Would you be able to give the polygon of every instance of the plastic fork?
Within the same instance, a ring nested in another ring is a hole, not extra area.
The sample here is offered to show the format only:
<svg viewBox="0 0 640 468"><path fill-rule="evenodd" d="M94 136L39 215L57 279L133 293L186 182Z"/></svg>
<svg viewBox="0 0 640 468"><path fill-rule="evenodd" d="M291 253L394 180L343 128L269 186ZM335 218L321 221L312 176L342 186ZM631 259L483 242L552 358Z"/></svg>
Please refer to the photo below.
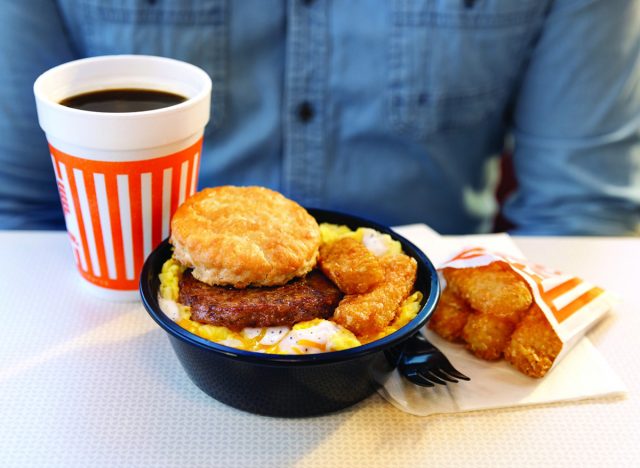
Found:
<svg viewBox="0 0 640 468"><path fill-rule="evenodd" d="M417 333L407 342L399 361L398 368L401 374L408 380L417 385L425 387L432 387L436 384L445 385L449 382L452 383L458 383L458 379L468 381L471 379L458 371L453 366L443 353L425 338L423 334Z"/></svg>

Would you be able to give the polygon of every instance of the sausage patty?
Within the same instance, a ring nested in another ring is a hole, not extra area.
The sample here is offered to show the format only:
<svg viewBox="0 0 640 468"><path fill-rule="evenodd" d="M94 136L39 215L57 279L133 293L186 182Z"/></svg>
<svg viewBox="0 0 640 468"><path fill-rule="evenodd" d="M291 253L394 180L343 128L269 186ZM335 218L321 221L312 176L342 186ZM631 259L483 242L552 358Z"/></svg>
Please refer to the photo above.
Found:
<svg viewBox="0 0 640 468"><path fill-rule="evenodd" d="M296 323L317 318L330 318L342 297L340 290L319 271L315 270L303 277L281 286L238 289L219 286L211 286L194 278L189 270L185 272L180 282L179 299L180 303L191 307L191 319L203 323L226 327L233 330L249 327L291 326Z"/></svg>

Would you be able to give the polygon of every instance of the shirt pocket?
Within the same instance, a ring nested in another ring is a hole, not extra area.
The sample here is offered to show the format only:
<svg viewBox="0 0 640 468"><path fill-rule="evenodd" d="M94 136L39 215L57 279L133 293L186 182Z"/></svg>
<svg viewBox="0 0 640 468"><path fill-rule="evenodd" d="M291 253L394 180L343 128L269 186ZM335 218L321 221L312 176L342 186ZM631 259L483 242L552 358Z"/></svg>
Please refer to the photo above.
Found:
<svg viewBox="0 0 640 468"><path fill-rule="evenodd" d="M470 6L464 0L392 0L389 81L389 117L394 130L422 139L432 133L458 129L473 125L496 116L500 119L526 58L528 49L541 22L545 2L538 0L477 0Z"/></svg>
<svg viewBox="0 0 640 468"><path fill-rule="evenodd" d="M119 54L143 54L165 56L185 61L199 66L209 74L212 80L212 116L207 128L207 134L220 127L224 121L227 107L228 83L228 0L184 0L180 2L170 2L154 0L61 0L60 6L67 23L69 32L82 55L89 56Z"/></svg>

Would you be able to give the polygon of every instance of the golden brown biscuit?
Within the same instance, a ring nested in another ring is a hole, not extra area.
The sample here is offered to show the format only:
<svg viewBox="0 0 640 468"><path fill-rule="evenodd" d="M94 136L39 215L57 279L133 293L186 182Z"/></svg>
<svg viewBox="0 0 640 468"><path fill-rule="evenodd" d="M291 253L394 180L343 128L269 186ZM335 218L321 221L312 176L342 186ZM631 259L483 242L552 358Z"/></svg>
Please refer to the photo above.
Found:
<svg viewBox="0 0 640 468"><path fill-rule="evenodd" d="M444 288L437 307L428 323L428 327L445 339L451 341L457 341L461 339L462 331L466 324L471 311L467 304L455 294L454 294L450 288Z"/></svg>
<svg viewBox="0 0 640 468"><path fill-rule="evenodd" d="M397 311L403 300L407 298L411 291L416 280L417 268L416 260L404 254L392 254L379 258L385 272L385 279L368 293L348 295L344 297L334 312L333 320L351 331L359 337L376 334L384 329L395 317Z"/></svg>
<svg viewBox="0 0 640 468"><path fill-rule="evenodd" d="M378 259L360 242L352 238L346 237L325 245L320 248L319 264L324 274L335 283L344 294L362 294L371 290L384 279L384 271Z"/></svg>
<svg viewBox="0 0 640 468"><path fill-rule="evenodd" d="M222 186L202 190L185 201L174 214L171 224L171 242L175 248L174 257L186 266L193 268L193 277L210 285L229 285L236 287L281 285L296 277L304 275L316 265L320 240L320 231L316 220L301 206L277 192L261 187Z"/></svg>

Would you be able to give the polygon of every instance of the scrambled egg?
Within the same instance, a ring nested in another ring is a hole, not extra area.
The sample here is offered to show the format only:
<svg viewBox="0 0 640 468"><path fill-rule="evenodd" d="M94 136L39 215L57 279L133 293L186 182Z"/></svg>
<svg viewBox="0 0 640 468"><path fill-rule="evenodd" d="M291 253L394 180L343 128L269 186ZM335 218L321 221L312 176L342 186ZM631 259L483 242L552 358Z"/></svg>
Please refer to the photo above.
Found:
<svg viewBox="0 0 640 468"><path fill-rule="evenodd" d="M398 253L402 252L401 242L393 240L388 234L383 234L373 229L361 227L354 231L343 225L338 225L326 223L322 223L320 226L322 244L328 244L345 237L350 237L364 244L375 256L381 256L390 253Z"/></svg>
<svg viewBox="0 0 640 468"><path fill-rule="evenodd" d="M364 338L360 341L352 332L330 320L318 319L297 323L291 328L284 326L260 328L246 328L237 333L225 327L204 324L191 320L190 308L177 302L179 295L179 281L186 268L171 258L164 263L160 275L159 303L162 309L174 322L191 333L211 341L243 350L276 354L308 354L349 349L379 339L396 331L415 318L421 307L422 294L417 292L408 297L402 304L393 322L377 335ZM329 243L344 237L352 237L364 243L374 254L379 256L402 251L401 244L389 236L368 228L359 228L354 232L347 227L324 223L320 225L322 243Z"/></svg>

